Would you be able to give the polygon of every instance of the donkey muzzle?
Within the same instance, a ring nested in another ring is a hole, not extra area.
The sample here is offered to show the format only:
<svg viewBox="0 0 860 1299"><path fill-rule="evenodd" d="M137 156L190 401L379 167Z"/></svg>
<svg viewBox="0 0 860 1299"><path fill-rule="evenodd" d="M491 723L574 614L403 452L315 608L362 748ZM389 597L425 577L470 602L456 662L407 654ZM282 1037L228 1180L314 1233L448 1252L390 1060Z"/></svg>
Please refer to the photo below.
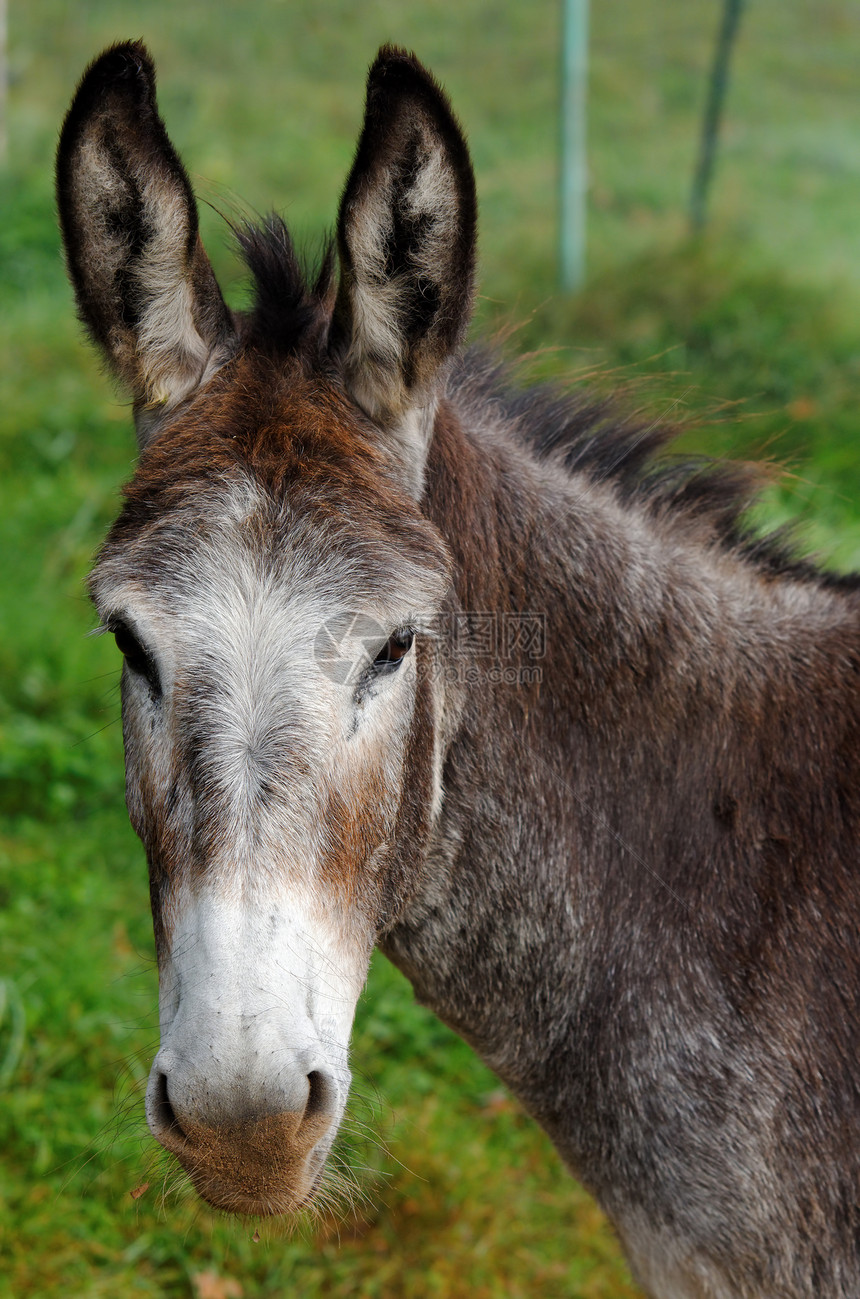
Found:
<svg viewBox="0 0 860 1299"><path fill-rule="evenodd" d="M176 1156L201 1196L213 1206L226 1211L267 1216L294 1212L312 1199L342 1112L345 1088L333 1071L317 1067L307 1070L300 1056L280 1061L276 1079L264 1080L249 1069L229 1082L211 1078L168 1050L160 1051L153 1066L146 1095L146 1115L151 1132L163 1147Z"/></svg>

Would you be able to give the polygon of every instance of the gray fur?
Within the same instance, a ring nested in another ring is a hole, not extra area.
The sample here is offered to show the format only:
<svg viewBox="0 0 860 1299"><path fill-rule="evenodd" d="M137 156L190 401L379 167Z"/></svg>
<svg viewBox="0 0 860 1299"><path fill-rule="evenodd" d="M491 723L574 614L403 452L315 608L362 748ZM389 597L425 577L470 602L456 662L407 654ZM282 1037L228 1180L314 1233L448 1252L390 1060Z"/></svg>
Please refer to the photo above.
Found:
<svg viewBox="0 0 860 1299"><path fill-rule="evenodd" d="M407 973L420 999L465 1038L521 1099L613 1220L643 1288L659 1299L843 1299L860 1294L860 948L860 583L827 576L745 531L743 474L662 470L652 457L665 435L632 429L606 411L515 388L492 359L458 352L472 287L444 282L425 316L416 305L430 247L415 230L385 263L380 233L398 228L392 205L442 195L440 221L455 220L461 268L474 263L465 147L440 91L412 57L387 49L370 72L367 121L340 214L343 277L333 319L331 284L303 285L283 227L244 236L261 279L257 308L238 322L233 357L197 387L148 445L91 581L96 604L127 653L123 698L130 814L148 849L162 986L163 1044L150 1082L149 1121L213 1203L261 1212L287 1212L314 1195L346 1089L345 1034L374 941ZM418 631L396 666L375 648L355 678L335 680L313 662L314 635L351 606L391 637ZM545 620L540 651L506 635L523 617ZM380 387L378 314L386 301L391 388ZM393 410L401 420L433 412L419 438L391 437ZM271 282L291 288L279 329ZM76 259L87 261L87 236L70 216ZM376 293L367 329L355 302ZM142 327L129 346L149 346Z"/></svg>

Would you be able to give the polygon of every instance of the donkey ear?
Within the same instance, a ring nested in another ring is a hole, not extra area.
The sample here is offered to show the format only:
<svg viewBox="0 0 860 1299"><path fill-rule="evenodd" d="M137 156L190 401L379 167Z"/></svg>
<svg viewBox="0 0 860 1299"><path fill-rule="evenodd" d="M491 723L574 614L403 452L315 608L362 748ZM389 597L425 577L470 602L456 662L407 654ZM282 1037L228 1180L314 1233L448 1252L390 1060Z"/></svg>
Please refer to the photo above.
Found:
<svg viewBox="0 0 860 1299"><path fill-rule="evenodd" d="M420 483L440 371L462 339L471 316L475 255L476 207L474 178L466 143L444 92L414 57L393 47L383 47L369 71L364 125L341 202L337 233L342 274L331 333L334 347L343 350L346 382L356 403L386 431L412 485Z"/></svg>
<svg viewBox="0 0 860 1299"><path fill-rule="evenodd" d="M188 177L168 138L156 106L154 67L142 43L129 43L110 48L86 71L63 125L57 157L57 199L68 267L82 320L112 368L133 392L140 439L145 442L163 413L188 396L228 356L233 324L199 238L197 210Z"/></svg>

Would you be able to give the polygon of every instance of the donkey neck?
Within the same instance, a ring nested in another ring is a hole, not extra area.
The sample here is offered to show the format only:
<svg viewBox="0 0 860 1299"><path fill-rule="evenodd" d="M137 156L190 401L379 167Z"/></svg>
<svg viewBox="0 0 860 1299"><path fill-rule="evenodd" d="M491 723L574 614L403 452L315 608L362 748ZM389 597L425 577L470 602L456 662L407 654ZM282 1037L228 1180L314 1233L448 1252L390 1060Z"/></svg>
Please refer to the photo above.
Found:
<svg viewBox="0 0 860 1299"><path fill-rule="evenodd" d="M796 744L802 714L817 717L818 735L840 726L841 675L857 669L858 597L804 577L777 579L719 542L694 520L663 518L643 504L624 504L613 485L579 477L538 458L503 427L465 428L454 411L442 409L428 465L425 510L455 553L459 608L498 616L525 613L545 616L546 644L538 682L455 684L445 703L459 718L444 764L444 800L413 904L383 945L427 1004L469 1041L540 1119L584 1176L582 1136L570 1134L570 1113L600 1090L601 1059L621 1059L633 1018L659 1016L666 1005L710 998L716 1019L726 1011L723 975L761 936L763 894L785 863L765 846L803 827L807 756Z"/></svg>

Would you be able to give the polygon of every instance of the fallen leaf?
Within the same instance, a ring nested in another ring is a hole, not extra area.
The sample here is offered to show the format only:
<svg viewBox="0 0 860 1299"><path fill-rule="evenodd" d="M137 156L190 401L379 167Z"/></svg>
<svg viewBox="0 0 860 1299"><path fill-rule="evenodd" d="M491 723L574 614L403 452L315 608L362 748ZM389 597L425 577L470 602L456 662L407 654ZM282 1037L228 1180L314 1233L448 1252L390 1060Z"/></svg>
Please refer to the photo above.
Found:
<svg viewBox="0 0 860 1299"><path fill-rule="evenodd" d="M197 1299L242 1299L242 1287L235 1279L219 1276L216 1272L208 1271L195 1274L191 1278L195 1288Z"/></svg>
<svg viewBox="0 0 860 1299"><path fill-rule="evenodd" d="M806 420L812 418L816 412L816 405L813 399L806 396L799 396L788 404L787 410L791 418L798 420Z"/></svg>

